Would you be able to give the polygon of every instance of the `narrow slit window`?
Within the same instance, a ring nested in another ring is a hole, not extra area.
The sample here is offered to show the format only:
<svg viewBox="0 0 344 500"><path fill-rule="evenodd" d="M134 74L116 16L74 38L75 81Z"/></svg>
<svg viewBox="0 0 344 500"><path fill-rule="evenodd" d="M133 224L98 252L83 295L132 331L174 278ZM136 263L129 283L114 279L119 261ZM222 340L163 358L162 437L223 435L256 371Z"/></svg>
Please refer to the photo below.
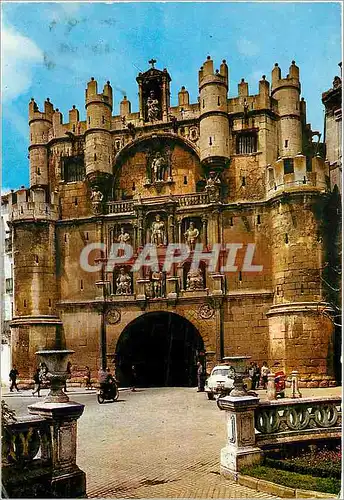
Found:
<svg viewBox="0 0 344 500"><path fill-rule="evenodd" d="M187 178L187 176L184 176L184 185L186 185L188 183Z"/></svg>
<svg viewBox="0 0 344 500"><path fill-rule="evenodd" d="M219 107L220 105L220 97L218 95L217 103Z"/></svg>
<svg viewBox="0 0 344 500"><path fill-rule="evenodd" d="M230 217L230 226L231 226L235 225L233 223L233 217Z"/></svg>
<svg viewBox="0 0 344 500"><path fill-rule="evenodd" d="M67 242L67 234L65 234L64 237L64 241Z"/></svg>
<svg viewBox="0 0 344 500"><path fill-rule="evenodd" d="M24 298L24 300L23 304L25 309L27 306L27 302Z"/></svg>
<svg viewBox="0 0 344 500"><path fill-rule="evenodd" d="M288 244L289 242L289 237L287 233L285 235L285 243Z"/></svg>
<svg viewBox="0 0 344 500"><path fill-rule="evenodd" d="M51 299L50 297L48 303L49 303L49 307L51 307L52 304Z"/></svg>
<svg viewBox="0 0 344 500"><path fill-rule="evenodd" d="M285 140L285 148L289 147L288 146L288 140Z"/></svg>
<svg viewBox="0 0 344 500"><path fill-rule="evenodd" d="M39 262L39 258L38 255L35 255L35 262L38 263Z"/></svg>
<svg viewBox="0 0 344 500"><path fill-rule="evenodd" d="M261 218L259 214L257 216L257 223L258 225L261 224Z"/></svg>
<svg viewBox="0 0 344 500"><path fill-rule="evenodd" d="M244 175L242 178L242 186L246 186L246 179Z"/></svg>
<svg viewBox="0 0 344 500"><path fill-rule="evenodd" d="M209 137L209 145L212 145L212 137Z"/></svg>
<svg viewBox="0 0 344 500"><path fill-rule="evenodd" d="M76 207L78 204L78 200L76 197L74 201L75 205Z"/></svg>
<svg viewBox="0 0 344 500"><path fill-rule="evenodd" d="M243 272L239 271L239 282L242 282L242 273Z"/></svg>
<svg viewBox="0 0 344 500"><path fill-rule="evenodd" d="M302 283L301 285L301 294L305 293L304 292L304 287Z"/></svg>
<svg viewBox="0 0 344 500"><path fill-rule="evenodd" d="M83 281L81 278L80 283L80 290L83 290L84 288Z"/></svg>

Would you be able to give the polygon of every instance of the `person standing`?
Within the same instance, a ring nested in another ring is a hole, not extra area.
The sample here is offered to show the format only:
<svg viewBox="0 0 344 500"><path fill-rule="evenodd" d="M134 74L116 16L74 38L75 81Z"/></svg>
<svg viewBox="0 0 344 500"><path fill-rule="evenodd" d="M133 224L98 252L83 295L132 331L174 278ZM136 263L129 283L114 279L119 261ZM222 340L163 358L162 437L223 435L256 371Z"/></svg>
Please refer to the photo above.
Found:
<svg viewBox="0 0 344 500"><path fill-rule="evenodd" d="M14 365L9 374L9 378L11 382L10 391L11 392L13 392L13 388L17 388L15 389L19 392L16 381L17 377L19 374L18 370L16 368Z"/></svg>
<svg viewBox="0 0 344 500"><path fill-rule="evenodd" d="M131 391L134 392L136 391L137 377L136 369L135 365L132 365L131 368L131 387L132 385Z"/></svg>
<svg viewBox="0 0 344 500"><path fill-rule="evenodd" d="M85 377L86 381L86 389L92 389L91 378L91 371L89 367L87 365L86 367L86 373Z"/></svg>
<svg viewBox="0 0 344 500"><path fill-rule="evenodd" d="M199 360L197 363L197 376L198 388L197 392L204 392L204 384L203 369L202 364Z"/></svg>
<svg viewBox="0 0 344 500"><path fill-rule="evenodd" d="M33 376L33 378L35 385L34 390L31 395L35 395L37 392L38 397L40 397L41 381L41 372L39 367L38 367L35 372Z"/></svg>
<svg viewBox="0 0 344 500"><path fill-rule="evenodd" d="M264 361L261 370L261 375L262 385L265 390L267 387L268 377L269 372L270 374L270 369L268 368L267 363L268 362Z"/></svg>

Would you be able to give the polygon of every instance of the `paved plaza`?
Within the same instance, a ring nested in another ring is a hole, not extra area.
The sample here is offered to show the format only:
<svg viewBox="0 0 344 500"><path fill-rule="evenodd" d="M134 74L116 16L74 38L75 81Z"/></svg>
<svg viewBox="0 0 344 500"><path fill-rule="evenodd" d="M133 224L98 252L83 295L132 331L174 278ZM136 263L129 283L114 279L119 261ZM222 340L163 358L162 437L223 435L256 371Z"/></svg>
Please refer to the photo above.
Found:
<svg viewBox="0 0 344 500"><path fill-rule="evenodd" d="M101 497L116 498L277 498L239 485L220 476L219 471L220 450L226 443L226 431L225 412L219 410L215 401L208 401L205 394L196 392L194 388L152 388L136 390L138 392L121 391L119 400L115 403L97 404L95 393L70 393L71 398L86 405L78 426L78 444L77 463L87 476L87 494L89 498ZM7 400L10 407L16 409L18 414L26 414L26 406L37 399L33 397L25 397L25 393L18 397L13 394Z"/></svg>
<svg viewBox="0 0 344 500"><path fill-rule="evenodd" d="M70 399L85 404L85 409L78 425L78 442L77 463L87 476L87 494L89 498L105 497L110 498L278 498L242 486L221 477L219 473L220 450L226 443L226 429L225 412L219 410L215 401L208 401L205 394L196 392L195 388L151 388L134 391L121 390L119 400L115 403L97 404L95 391L86 391L82 389L72 389L69 393ZM18 393L4 393L7 403L21 415L27 413L27 406L38 399L30 396L30 391L22 391ZM319 397L341 395L341 387L325 389L302 389L303 395ZM266 391L259 391L260 399L266 398Z"/></svg>

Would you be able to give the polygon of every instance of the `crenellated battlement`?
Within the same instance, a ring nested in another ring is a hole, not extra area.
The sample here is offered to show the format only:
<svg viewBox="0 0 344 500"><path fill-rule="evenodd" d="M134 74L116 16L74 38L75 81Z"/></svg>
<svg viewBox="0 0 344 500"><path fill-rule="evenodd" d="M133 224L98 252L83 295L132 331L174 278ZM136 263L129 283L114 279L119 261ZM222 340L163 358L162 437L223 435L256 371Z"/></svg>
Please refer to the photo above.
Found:
<svg viewBox="0 0 344 500"><path fill-rule="evenodd" d="M214 83L224 85L228 88L228 67L225 60L223 60L219 70L214 71L214 65L213 61L210 56L207 56L207 59L201 67L199 71L199 85L200 89L205 85L210 83Z"/></svg>
<svg viewBox="0 0 344 500"><path fill-rule="evenodd" d="M112 88L109 81L105 84L103 89L103 93L98 94L98 85L96 80L92 77L90 81L88 82L85 96L86 108L89 104L94 103L99 103L104 104L108 106L112 109L113 103L113 97Z"/></svg>
<svg viewBox="0 0 344 500"><path fill-rule="evenodd" d="M38 105L37 104L34 99L35 98L31 98L29 105L29 125L32 121L36 120L40 120L47 121L51 123L52 121L52 117L54 110L53 104L50 101L48 97L44 103L44 110L43 112L39 111Z"/></svg>
<svg viewBox="0 0 344 500"><path fill-rule="evenodd" d="M294 87L300 91L301 87L299 77L299 68L293 60L289 68L289 72L285 78L282 78L280 66L276 62L271 74L272 80L272 94L283 87Z"/></svg>
<svg viewBox="0 0 344 500"><path fill-rule="evenodd" d="M58 195L54 192L50 194L50 202L47 202L46 190L42 188L32 188L30 189L22 188L15 192L12 192L8 195L10 220L11 222L18 221L56 221L59 217Z"/></svg>

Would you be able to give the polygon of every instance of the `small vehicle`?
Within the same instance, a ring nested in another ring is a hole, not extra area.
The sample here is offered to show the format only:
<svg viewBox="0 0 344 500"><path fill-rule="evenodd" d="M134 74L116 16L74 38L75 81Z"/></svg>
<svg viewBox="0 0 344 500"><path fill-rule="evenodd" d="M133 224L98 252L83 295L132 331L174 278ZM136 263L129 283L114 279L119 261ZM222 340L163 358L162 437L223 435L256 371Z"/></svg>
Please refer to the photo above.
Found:
<svg viewBox="0 0 344 500"><path fill-rule="evenodd" d="M112 400L113 402L117 400L119 396L119 392L118 387L116 383L112 383L107 385L100 388L97 393L97 399L99 404L105 403L103 402L107 400Z"/></svg>
<svg viewBox="0 0 344 500"><path fill-rule="evenodd" d="M210 375L206 381L204 390L207 394L208 399L213 400L215 396L223 396L228 395L234 386L234 369L229 365L219 365L214 367Z"/></svg>
<svg viewBox="0 0 344 500"><path fill-rule="evenodd" d="M280 371L275 373L275 380L276 398L284 398L285 396L285 378L286 380L285 373L282 371Z"/></svg>

